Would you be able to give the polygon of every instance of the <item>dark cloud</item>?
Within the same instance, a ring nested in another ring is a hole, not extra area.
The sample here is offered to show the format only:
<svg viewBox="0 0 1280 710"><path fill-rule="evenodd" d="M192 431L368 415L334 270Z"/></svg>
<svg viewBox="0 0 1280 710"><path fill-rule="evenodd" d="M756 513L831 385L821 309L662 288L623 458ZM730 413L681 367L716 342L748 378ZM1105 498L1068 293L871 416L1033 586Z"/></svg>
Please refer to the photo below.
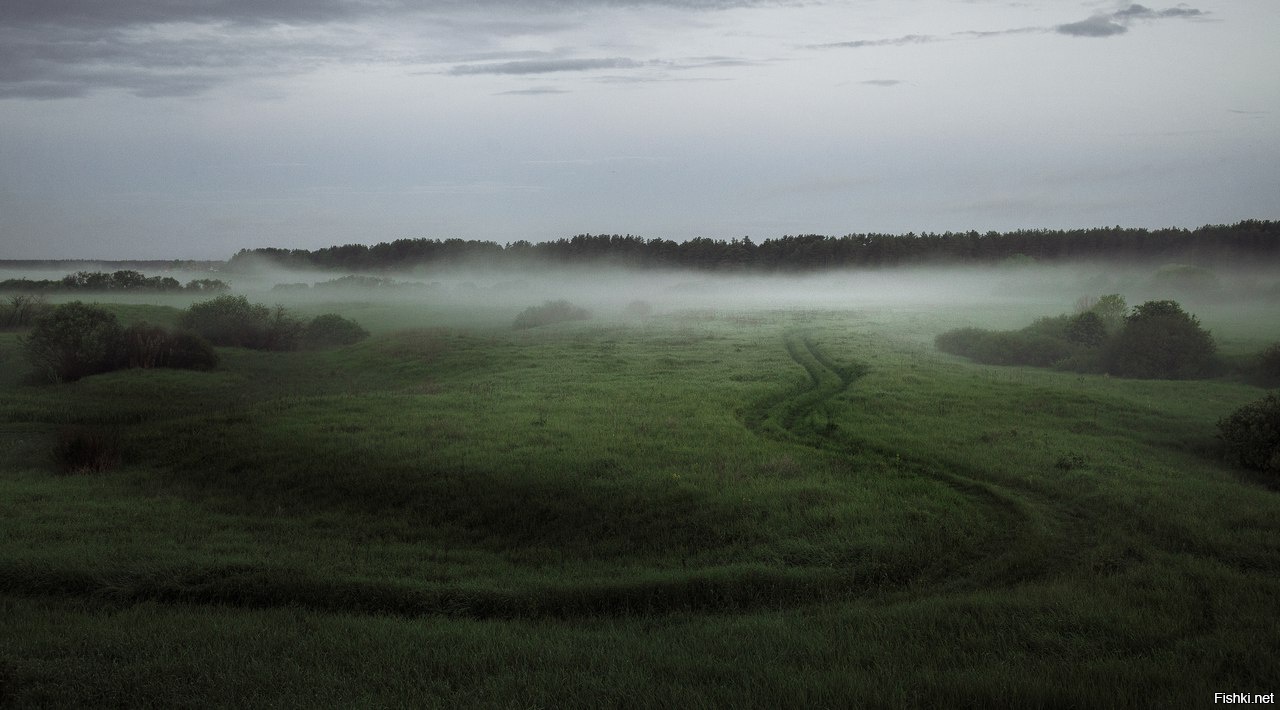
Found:
<svg viewBox="0 0 1280 710"><path fill-rule="evenodd" d="M1175 17L1196 17L1204 15L1203 11L1196 9L1182 7L1165 9L1157 11L1138 4L1133 4L1128 7L1115 12L1112 16L1118 19L1157 19Z"/></svg>
<svg viewBox="0 0 1280 710"><path fill-rule="evenodd" d="M390 0L63 0L0 0L0 98L54 99L83 96L100 89L124 90L141 97L183 96L201 93L236 80L296 75L331 63L429 63L450 60L453 74L526 73L633 67L631 60L563 60L541 65L532 61L485 65L460 63L472 58L447 60L381 48L377 28L421 26L430 37L444 33L453 38L472 38L481 49L490 38L517 35L540 35L575 26L574 11L602 7L660 6L695 11L780 3L789 0Z"/></svg>
<svg viewBox="0 0 1280 710"><path fill-rule="evenodd" d="M1171 18L1200 18L1206 15L1204 11L1183 6L1159 10L1155 10L1139 4L1132 4L1114 12L1094 15L1084 20L1050 27L1023 27L989 31L958 31L945 36L935 35L910 34L892 38L855 40L842 42L806 45L806 49L854 49L876 47L915 45L949 41L956 39L982 39L1020 34L1037 34L1054 32L1065 35L1081 37L1109 37L1127 33L1131 22L1138 20L1157 20Z"/></svg>
<svg viewBox="0 0 1280 710"><path fill-rule="evenodd" d="M269 0L55 0L6 0L0 7L0 24L11 26L34 25L104 28L169 23L306 24L420 12L431 13L479 10L520 9L535 11L648 5L700 10L709 10L765 4L770 0L533 0L525 2L513 0Z"/></svg>
<svg viewBox="0 0 1280 710"><path fill-rule="evenodd" d="M1055 28L1057 33L1081 37L1107 37L1126 33L1129 29L1124 25L1119 23L1107 16L1101 15L1095 15L1085 20L1060 25Z"/></svg>
<svg viewBox="0 0 1280 710"><path fill-rule="evenodd" d="M1080 37L1108 37L1124 34L1128 31L1130 22L1137 20L1155 20L1171 18L1198 18L1207 15L1204 11L1182 6L1160 10L1155 10L1139 4L1132 4L1124 8L1110 13L1094 15L1084 20L1055 26L1054 30L1061 34Z"/></svg>
<svg viewBox="0 0 1280 710"><path fill-rule="evenodd" d="M639 68L647 65L648 63L626 58L579 58L577 59L558 59L532 60L492 63L457 65L448 70L447 74L456 75L501 74L508 75L522 75L564 72L574 72L604 69L618 69Z"/></svg>

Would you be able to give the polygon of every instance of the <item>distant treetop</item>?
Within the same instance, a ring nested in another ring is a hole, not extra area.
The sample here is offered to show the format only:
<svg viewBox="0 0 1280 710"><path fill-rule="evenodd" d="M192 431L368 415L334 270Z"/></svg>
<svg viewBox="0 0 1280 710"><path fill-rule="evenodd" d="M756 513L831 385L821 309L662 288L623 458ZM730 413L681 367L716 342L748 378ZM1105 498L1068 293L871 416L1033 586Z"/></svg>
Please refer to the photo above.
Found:
<svg viewBox="0 0 1280 710"><path fill-rule="evenodd" d="M673 267L706 270L800 271L857 266L865 267L934 264L987 264L1102 259L1226 261L1280 261L1280 222L1249 220L1235 224L1205 226L1192 230L1171 228L1154 230L1115 227L1074 230L1023 230L1007 232L954 232L895 235L870 233L840 236L796 235L754 242L748 237L726 241L702 238L681 242L628 235L584 235L538 243L515 241L504 246L493 242L455 239L403 239L372 245L350 244L313 250L269 248L245 249L234 255L227 266L234 270L251 270L257 262L272 266L352 270L378 270L420 266L478 265L509 266L528 264L582 265L610 265L645 268Z"/></svg>

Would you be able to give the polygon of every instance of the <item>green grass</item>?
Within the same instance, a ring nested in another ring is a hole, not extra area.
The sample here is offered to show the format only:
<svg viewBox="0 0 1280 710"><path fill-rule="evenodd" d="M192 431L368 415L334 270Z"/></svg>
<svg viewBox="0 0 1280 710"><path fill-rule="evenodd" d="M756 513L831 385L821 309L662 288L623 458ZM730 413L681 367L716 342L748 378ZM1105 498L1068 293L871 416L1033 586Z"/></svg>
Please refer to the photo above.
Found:
<svg viewBox="0 0 1280 710"><path fill-rule="evenodd" d="M383 303L317 307L361 320L375 337L337 350L285 353L224 349L214 372L124 370L54 387L26 382L17 335L0 333L0 638L0 698L19 706L146 706L851 707L1159 707L1210 704L1213 692L1272 692L1279 681L1280 505L1276 485L1223 464L1213 434L1216 420L1262 392L1231 380L1162 383L977 365L933 351L932 337L956 324L955 311L885 308L873 311L687 312L631 322L592 321L513 331L508 316L488 309L475 326L455 307ZM67 429L107 432L120 464L103 473L63 474L54 454ZM164 307L115 305L121 317L164 323Z"/></svg>

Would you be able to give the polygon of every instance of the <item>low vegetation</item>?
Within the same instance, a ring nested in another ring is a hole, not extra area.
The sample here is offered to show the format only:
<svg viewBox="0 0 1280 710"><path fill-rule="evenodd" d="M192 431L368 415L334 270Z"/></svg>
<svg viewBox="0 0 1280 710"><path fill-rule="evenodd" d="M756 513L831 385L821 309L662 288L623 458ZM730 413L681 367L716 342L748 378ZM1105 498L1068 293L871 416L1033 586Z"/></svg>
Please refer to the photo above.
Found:
<svg viewBox="0 0 1280 710"><path fill-rule="evenodd" d="M23 342L27 357L43 378L56 382L72 382L87 376L125 368L153 368L157 367L205 370L215 367L219 358L207 341L189 332L173 331L141 321L123 329L114 314L100 308L77 301L57 306L37 320Z"/></svg>
<svg viewBox="0 0 1280 710"><path fill-rule="evenodd" d="M932 336L963 317L1030 323L1040 306L935 305L683 310L664 301L646 320L601 318L587 327L509 328L514 307L410 303L395 297L374 306L365 295L309 322L325 332L349 332L353 316L376 331L353 346L271 351L226 346L215 372L123 369L54 388L30 383L23 334L0 332L0 704L18 707L1155 707L1202 706L1225 688L1265 692L1279 686L1280 504L1271 476L1244 471L1222 456L1236 411L1263 395L1240 378L1153 380L977 365L928 348ZM1036 324L1030 334L1096 353L1099 321L1109 343L1129 321L1111 318L1091 308ZM1200 309L1233 357L1280 339L1280 324ZM123 340L155 335L141 320L177 325L183 313L172 307L109 304ZM224 306L259 323L262 311L245 301Z"/></svg>
<svg viewBox="0 0 1280 710"><path fill-rule="evenodd" d="M1280 393L1271 393L1262 399L1240 408L1218 423L1219 434L1224 443L1229 458L1248 468L1280 475Z"/></svg>
<svg viewBox="0 0 1280 710"><path fill-rule="evenodd" d="M513 327L517 329L526 329L563 322L588 319L592 316L587 309L572 304L565 300L547 301L539 306L532 306L519 313L514 320Z"/></svg>
<svg viewBox="0 0 1280 710"><path fill-rule="evenodd" d="M987 364L1036 366L1145 379L1190 379L1212 375L1217 367L1216 344L1194 315L1188 314L1174 300L1150 301L1137 306L1121 320L1116 315L1117 308L1123 312L1124 300L1117 295L1110 295L1088 304L1088 310L1075 314L1040 319L1025 328L1015 331L992 331L974 328L955 329L936 336L935 343L939 350Z"/></svg>
<svg viewBox="0 0 1280 710"><path fill-rule="evenodd" d="M146 276L140 272L132 270L120 270L113 272L95 272L81 271L70 274L58 280L9 279L0 282L0 292L151 292L155 293L170 292L190 292L203 293L228 291L229 285L218 279L197 279L189 281L184 285L175 278L166 276Z"/></svg>

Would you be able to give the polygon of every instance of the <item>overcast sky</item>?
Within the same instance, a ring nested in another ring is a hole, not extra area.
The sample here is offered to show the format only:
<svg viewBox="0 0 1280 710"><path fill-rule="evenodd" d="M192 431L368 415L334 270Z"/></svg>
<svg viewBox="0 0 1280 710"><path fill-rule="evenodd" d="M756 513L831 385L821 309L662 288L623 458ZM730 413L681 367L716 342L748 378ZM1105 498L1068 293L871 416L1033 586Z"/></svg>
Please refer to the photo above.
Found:
<svg viewBox="0 0 1280 710"><path fill-rule="evenodd" d="M1196 0L1189 4L1043 0L808 0L801 2L738 0L203 0L4 0L0 5L0 258L225 258L245 246L305 247L417 237L536 241L588 233L627 233L673 239L890 232L1105 226L1186 226L1280 217L1280 3L1275 0Z"/></svg>

